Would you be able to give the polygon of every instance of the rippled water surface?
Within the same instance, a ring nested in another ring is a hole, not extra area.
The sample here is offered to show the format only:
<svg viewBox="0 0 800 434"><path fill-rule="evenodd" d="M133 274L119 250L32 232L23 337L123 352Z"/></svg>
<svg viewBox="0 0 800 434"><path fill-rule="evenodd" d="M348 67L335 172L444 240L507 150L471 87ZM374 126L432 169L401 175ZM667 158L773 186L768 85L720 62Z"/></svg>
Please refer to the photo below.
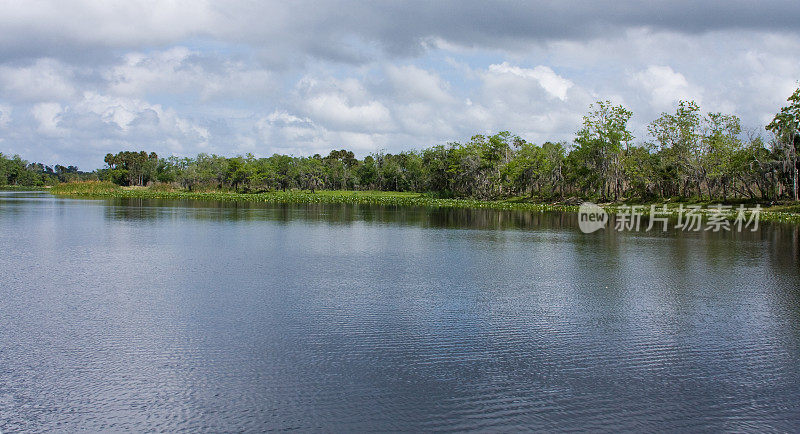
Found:
<svg viewBox="0 0 800 434"><path fill-rule="evenodd" d="M189 202L60 199L44 193L3 192L0 201L0 431L196 430L227 431L278 429L342 431L365 430L515 430L800 430L800 261L798 227L775 224L748 233L580 233L574 214L312 205L254 205Z"/></svg>

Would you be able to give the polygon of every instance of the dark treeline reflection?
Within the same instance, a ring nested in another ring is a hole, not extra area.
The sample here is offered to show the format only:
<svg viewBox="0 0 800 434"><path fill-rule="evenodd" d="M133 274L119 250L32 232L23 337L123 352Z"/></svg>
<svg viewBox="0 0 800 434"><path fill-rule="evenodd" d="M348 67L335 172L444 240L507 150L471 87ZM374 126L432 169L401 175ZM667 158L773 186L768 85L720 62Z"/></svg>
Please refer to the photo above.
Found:
<svg viewBox="0 0 800 434"><path fill-rule="evenodd" d="M566 230L579 236L574 243L592 245L598 244L615 245L620 237L663 238L678 238L677 245L702 241L706 246L706 252L713 257L732 261L742 254L742 249L734 248L739 243L760 243L771 260L783 265L800 264L800 226L786 223L760 222L758 230L685 232L674 228L675 221L671 222L665 233L658 222L654 230L646 231L649 219L643 215L640 232L619 232L613 229L614 215L608 228L592 234L580 234L577 213L553 211L531 211L449 208L435 208L342 204L267 204L219 201L202 201L116 198L107 200L103 208L106 218L117 220L167 220L188 218L200 221L225 222L248 222L267 221L285 224L301 222L334 225L368 224L413 226L425 228L492 230L561 231Z"/></svg>
<svg viewBox="0 0 800 434"><path fill-rule="evenodd" d="M437 228L470 229L554 229L577 228L577 215L573 213L505 211L478 209L434 208L340 204L274 204L238 203L215 201L185 201L117 198L107 200L111 206L104 208L107 217L113 219L172 219L177 212L197 220L220 221L271 221L288 223L296 221L317 222L329 224L350 224L357 222L376 224L395 224Z"/></svg>

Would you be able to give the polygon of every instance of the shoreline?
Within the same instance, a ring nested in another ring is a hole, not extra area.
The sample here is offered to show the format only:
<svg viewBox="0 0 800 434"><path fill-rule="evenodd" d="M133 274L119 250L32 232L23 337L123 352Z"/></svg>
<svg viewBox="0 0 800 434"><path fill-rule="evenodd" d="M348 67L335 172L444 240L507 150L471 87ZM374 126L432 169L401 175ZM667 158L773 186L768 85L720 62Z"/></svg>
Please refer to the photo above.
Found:
<svg viewBox="0 0 800 434"><path fill-rule="evenodd" d="M46 191L51 187L41 186L27 186L9 185L0 186L0 191Z"/></svg>
<svg viewBox="0 0 800 434"><path fill-rule="evenodd" d="M313 193L297 190L284 192L280 191L257 193L164 191L154 190L147 188L127 188L104 185L96 185L100 188L77 188L68 184L64 184L48 189L39 189L57 196L93 199L115 198L244 202L259 203L310 204L341 204L399 206L442 208L488 209L506 211L524 211L535 212L556 211L577 213L580 206L558 203L545 203L528 201L524 198L513 198L498 200L452 199L433 198L422 193L371 191L320 190ZM699 205L703 206L702 213L708 213L708 207L716 203L710 202L655 202L653 203L612 203L598 204L609 214L618 214L621 209L630 210L631 205L641 206L641 215L649 215L651 205L661 206L667 203L667 214L677 217L680 204L686 206ZM800 204L770 206L761 204L760 220L793 223L800 223ZM736 215L735 209L743 202L738 202L733 205L734 211L725 214L732 221ZM745 203L745 208L753 208L757 203Z"/></svg>

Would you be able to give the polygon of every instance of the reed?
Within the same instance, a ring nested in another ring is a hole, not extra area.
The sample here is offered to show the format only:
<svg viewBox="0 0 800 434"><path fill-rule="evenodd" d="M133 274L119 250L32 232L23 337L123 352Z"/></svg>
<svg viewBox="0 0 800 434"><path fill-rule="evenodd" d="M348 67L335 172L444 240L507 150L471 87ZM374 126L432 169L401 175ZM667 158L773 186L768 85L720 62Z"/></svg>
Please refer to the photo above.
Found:
<svg viewBox="0 0 800 434"><path fill-rule="evenodd" d="M53 194L72 196L111 196L123 191L121 187L111 182L105 181L83 181L81 182L72 182L59 184L48 190Z"/></svg>

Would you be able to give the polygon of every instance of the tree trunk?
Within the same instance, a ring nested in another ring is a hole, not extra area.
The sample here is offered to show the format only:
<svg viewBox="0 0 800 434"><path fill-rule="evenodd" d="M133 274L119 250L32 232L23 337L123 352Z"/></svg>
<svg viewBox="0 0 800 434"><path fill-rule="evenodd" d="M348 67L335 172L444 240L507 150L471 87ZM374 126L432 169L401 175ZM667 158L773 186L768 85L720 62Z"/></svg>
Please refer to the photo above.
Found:
<svg viewBox="0 0 800 434"><path fill-rule="evenodd" d="M727 182L723 181L722 187L723 193L723 202L726 201L727 201Z"/></svg>

